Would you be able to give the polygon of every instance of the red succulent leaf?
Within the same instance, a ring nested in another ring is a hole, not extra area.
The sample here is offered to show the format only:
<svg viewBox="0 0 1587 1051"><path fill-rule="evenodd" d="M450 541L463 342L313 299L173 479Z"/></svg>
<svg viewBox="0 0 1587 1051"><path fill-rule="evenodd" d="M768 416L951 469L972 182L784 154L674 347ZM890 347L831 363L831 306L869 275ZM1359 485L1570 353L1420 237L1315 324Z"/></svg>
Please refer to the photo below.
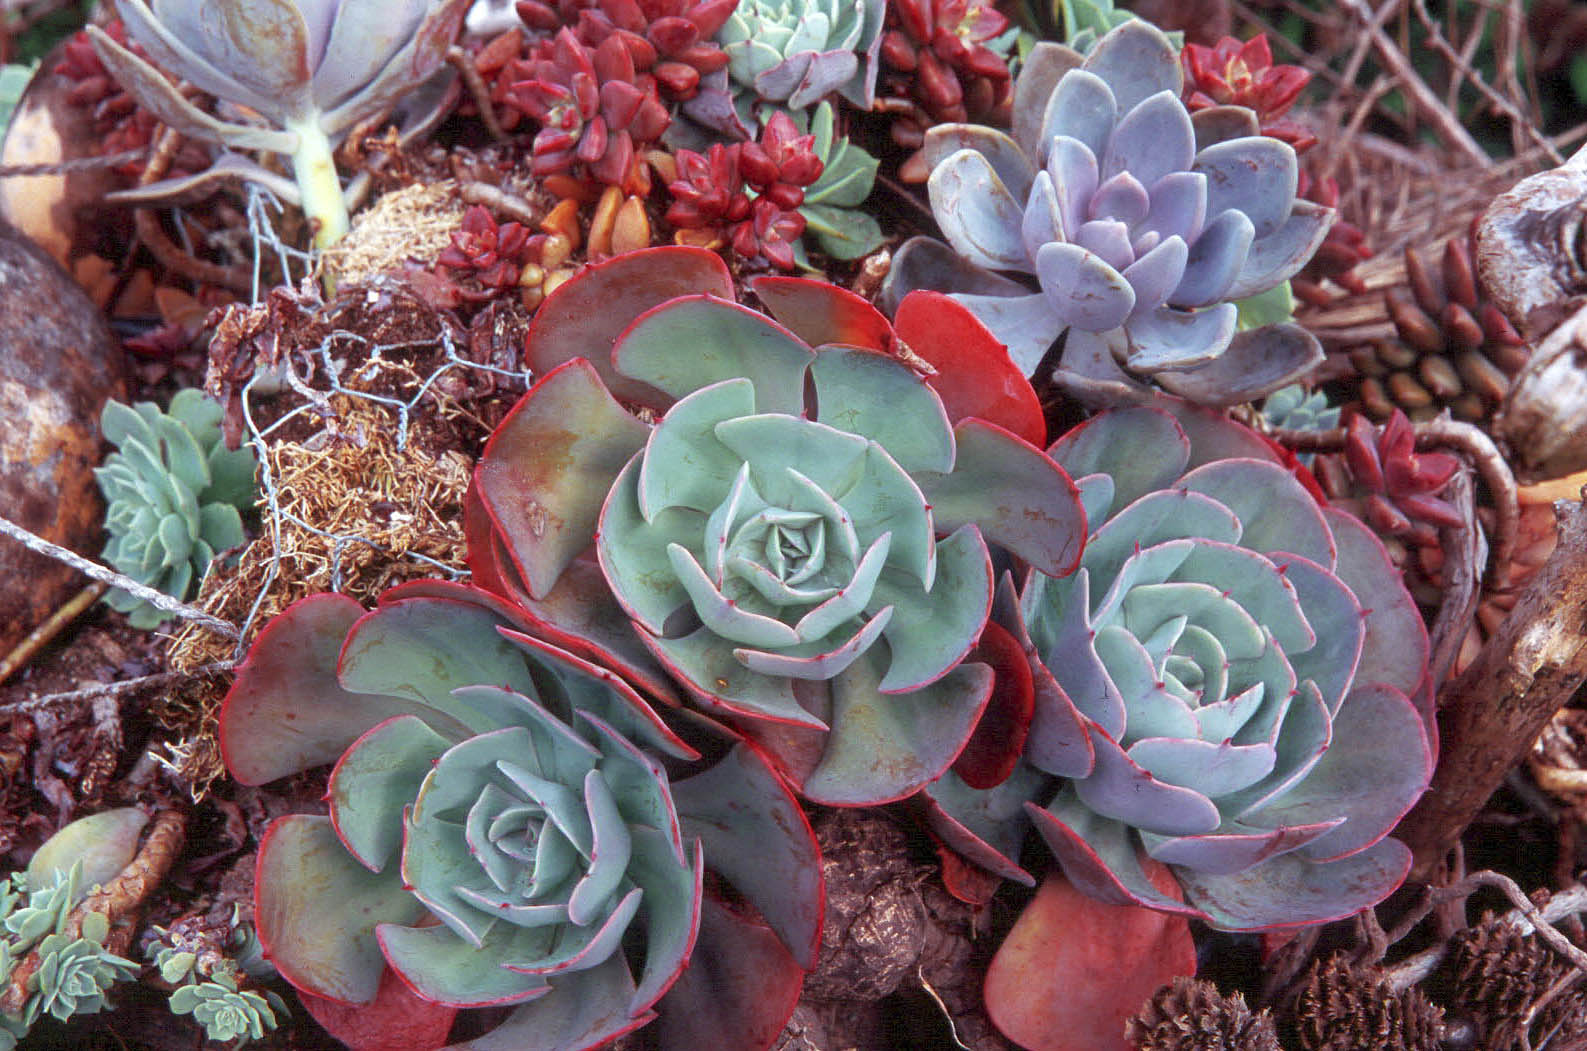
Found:
<svg viewBox="0 0 1587 1051"><path fill-rule="evenodd" d="M1353 476L1358 483L1370 491L1380 493L1386 488L1377 442L1377 434L1371 423L1363 415L1353 415L1347 426L1345 452L1347 463Z"/></svg>
<svg viewBox="0 0 1587 1051"><path fill-rule="evenodd" d="M444 1046L458 1008L441 1005L422 999L388 969L382 978L378 993L370 1004L347 1005L298 989L298 995L306 1010L333 1036L353 1051L430 1051Z"/></svg>
<svg viewBox="0 0 1587 1051"><path fill-rule="evenodd" d="M928 829L929 834L940 865L940 875L944 887L955 899L978 908L989 904L997 889L1003 882L1003 876L992 873L969 861L950 847L934 832Z"/></svg>
<svg viewBox="0 0 1587 1051"><path fill-rule="evenodd" d="M1403 412L1397 409L1386 424L1377 430L1360 413L1351 417L1346 430L1345 458L1355 483L1366 491L1363 511L1369 523L1385 535L1401 535L1417 531L1417 523L1442 527L1459 526L1464 520L1458 508L1438 495L1460 468L1462 462L1448 453L1415 451L1415 430Z"/></svg>
<svg viewBox="0 0 1587 1051"><path fill-rule="evenodd" d="M1061 874L1050 875L1015 924L989 966L983 989L988 1015L1003 1034L1029 1051L1130 1051L1124 1036L1125 1021L1161 986L1196 969L1195 949L1186 918L1141 907L1105 904L1074 888ZM1158 890L1180 899L1182 895L1168 867L1144 857L1145 870Z"/></svg>
<svg viewBox="0 0 1587 1051"><path fill-rule="evenodd" d="M837 344L885 352L893 347L893 329L885 317L863 297L827 282L795 277L765 276L752 279L750 286L772 317L810 346Z"/></svg>
<svg viewBox="0 0 1587 1051"><path fill-rule="evenodd" d="M976 727L952 769L971 789L988 790L1004 782L1014 770L1023 752L1035 707L1035 695L1032 672L1019 643L1008 631L992 621L987 621L977 646L966 659L989 664L995 673L992 696Z"/></svg>
<svg viewBox="0 0 1587 1051"><path fill-rule="evenodd" d="M917 291L906 296L898 309L894 324L898 338L937 371L926 379L941 398L952 422L974 416L1003 427L1041 449L1046 443L1046 426L1039 399L1023 373L1010 359L1005 348L962 304L939 292Z"/></svg>

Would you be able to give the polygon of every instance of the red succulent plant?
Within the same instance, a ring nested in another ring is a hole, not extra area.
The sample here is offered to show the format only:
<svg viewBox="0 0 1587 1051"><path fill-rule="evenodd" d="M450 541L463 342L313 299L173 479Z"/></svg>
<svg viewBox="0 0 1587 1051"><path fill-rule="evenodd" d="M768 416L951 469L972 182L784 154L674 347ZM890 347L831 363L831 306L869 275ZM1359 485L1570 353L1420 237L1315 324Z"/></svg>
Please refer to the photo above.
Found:
<svg viewBox="0 0 1587 1051"><path fill-rule="evenodd" d="M695 96L701 77L725 68L729 58L713 38L737 6L737 0L552 0L522 0L515 6L520 18L532 29L551 33L564 26L572 27L580 42L596 48L614 35L622 42L638 72L652 76L664 98L682 102Z"/></svg>
<svg viewBox="0 0 1587 1051"><path fill-rule="evenodd" d="M1458 526L1464 520L1456 507L1439 496L1461 465L1458 459L1448 453L1415 451L1415 430L1403 411L1396 410L1383 428L1376 428L1362 414L1353 416L1347 426L1344 456L1356 486L1364 491L1363 514L1368 523L1384 535L1426 537L1432 527Z"/></svg>
<svg viewBox="0 0 1587 1051"><path fill-rule="evenodd" d="M1332 297L1319 283L1328 278L1351 293L1364 294L1368 287L1354 271L1355 267L1371 257L1372 251L1367 245L1365 232L1354 224L1341 218L1335 222L1311 259L1292 281L1293 293L1302 301L1318 306L1326 306ZM1338 184L1333 178L1313 180L1304 168L1299 173L1297 198L1308 200L1337 210L1340 196Z"/></svg>
<svg viewBox="0 0 1587 1051"><path fill-rule="evenodd" d="M796 209L804 202L804 188L819 179L824 166L814 151L814 137L801 134L788 114L779 112L767 120L758 142L713 145L705 154L680 149L677 154L678 178L667 186L673 200L666 217L682 234L680 241L699 244L727 243L744 259L762 258L782 269L794 268L794 247L806 227L805 219Z"/></svg>
<svg viewBox="0 0 1587 1051"><path fill-rule="evenodd" d="M882 94L900 114L891 130L896 143L909 149L919 148L926 129L939 122L992 122L1011 102L1012 79L1005 55L987 45L1009 29L1008 19L991 4L972 0L890 0L880 52L884 68Z"/></svg>
<svg viewBox="0 0 1587 1051"><path fill-rule="evenodd" d="M475 205L466 212L457 231L451 235L451 244L437 257L436 265L453 271L457 277L472 277L487 291L481 296L464 293L466 298L488 298L495 291L517 286L530 244L530 231L517 221L499 224L486 207Z"/></svg>
<svg viewBox="0 0 1587 1051"><path fill-rule="evenodd" d="M621 187L625 193L642 195L649 191L649 173L641 153L644 147L658 140L670 123L670 115L658 96L653 78L640 75L622 38L613 36L593 49L582 42L566 27L550 39L534 44L528 58L509 61L500 75L511 78L505 101L542 125L534 140L532 170L537 175L563 173L577 167L596 181Z"/></svg>
<svg viewBox="0 0 1587 1051"><path fill-rule="evenodd" d="M1278 119L1287 112L1311 78L1310 72L1298 66L1275 63L1265 34L1258 34L1248 42L1225 36L1212 48L1190 43L1185 45L1181 55L1185 73L1185 98L1188 108L1194 111L1218 105L1236 105L1250 108L1256 113L1264 134L1286 141L1300 153L1316 144L1316 136L1296 122Z"/></svg>

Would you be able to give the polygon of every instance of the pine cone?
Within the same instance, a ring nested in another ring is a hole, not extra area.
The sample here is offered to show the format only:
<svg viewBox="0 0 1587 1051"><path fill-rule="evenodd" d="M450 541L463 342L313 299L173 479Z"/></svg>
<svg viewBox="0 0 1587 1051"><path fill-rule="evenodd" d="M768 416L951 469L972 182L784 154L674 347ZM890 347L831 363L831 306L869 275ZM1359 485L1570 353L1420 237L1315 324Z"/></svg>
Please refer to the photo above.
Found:
<svg viewBox="0 0 1587 1051"><path fill-rule="evenodd" d="M1533 1005L1573 967L1533 934L1524 934L1513 925L1491 920L1459 933L1454 940L1452 958L1455 988L1449 1004L1451 1015L1467 1018L1476 1029L1480 1046L1491 1051L1508 1051L1522 1047L1523 1026ZM1539 1043L1546 1034L1553 1034L1549 1046L1570 1047L1587 1035L1587 989L1575 986L1554 999L1531 1022L1532 1039Z"/></svg>
<svg viewBox="0 0 1587 1051"><path fill-rule="evenodd" d="M1428 419L1447 407L1456 418L1475 423L1490 417L1530 355L1525 343L1499 310L1482 295L1474 278L1471 238L1456 238L1445 244L1441 266L1433 267L1416 248L1405 248L1406 287L1389 290L1386 296L1387 310L1398 337L1353 349L1349 357L1361 377L1359 397L1368 415L1381 423L1398 407L1414 420Z"/></svg>
<svg viewBox="0 0 1587 1051"><path fill-rule="evenodd" d="M1181 976L1158 991L1140 1012L1126 1023L1125 1038L1140 1051L1281 1051L1272 1020L1265 1008L1259 1013L1251 1012L1239 992L1225 998L1212 983Z"/></svg>
<svg viewBox="0 0 1587 1051"><path fill-rule="evenodd" d="M1339 956L1314 964L1288 1019L1293 1031L1294 1045L1302 1051L1359 1051L1369 1048L1379 1051L1438 1051L1442 1027L1442 1012L1414 987L1398 993L1384 982L1376 970L1354 968Z"/></svg>

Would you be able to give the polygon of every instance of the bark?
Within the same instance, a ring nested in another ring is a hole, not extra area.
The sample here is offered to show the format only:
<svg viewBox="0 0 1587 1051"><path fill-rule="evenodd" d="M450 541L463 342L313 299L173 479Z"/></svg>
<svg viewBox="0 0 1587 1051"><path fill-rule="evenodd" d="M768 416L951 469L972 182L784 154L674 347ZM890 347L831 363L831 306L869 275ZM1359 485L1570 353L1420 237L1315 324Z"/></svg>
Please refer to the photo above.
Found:
<svg viewBox="0 0 1587 1051"><path fill-rule="evenodd" d="M1395 832L1414 852L1412 879L1434 879L1445 857L1507 773L1519 761L1552 715L1565 704L1587 676L1587 506L1573 503L1563 516L1557 549L1519 598L1514 609L1463 674L1446 685L1439 698L1440 760L1428 791Z"/></svg>

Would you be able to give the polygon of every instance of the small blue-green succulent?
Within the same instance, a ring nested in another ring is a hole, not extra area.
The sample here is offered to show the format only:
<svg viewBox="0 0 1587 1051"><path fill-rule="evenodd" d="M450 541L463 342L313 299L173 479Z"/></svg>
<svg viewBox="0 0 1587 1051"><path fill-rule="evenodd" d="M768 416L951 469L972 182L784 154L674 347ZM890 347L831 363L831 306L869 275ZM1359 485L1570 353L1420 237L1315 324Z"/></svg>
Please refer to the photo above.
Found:
<svg viewBox="0 0 1587 1051"><path fill-rule="evenodd" d="M1132 18L1106 33L1086 55L1051 42L1037 45L1016 82L1013 135L976 125L943 125L929 131L925 144L932 209L951 248L922 238L904 245L894 266L892 300L907 287L930 287L956 294L1007 346L1015 362L1032 374L1062 336L1061 370L1092 380L1146 379L1200 403L1224 405L1249 400L1283 386L1321 359L1320 345L1299 326L1275 323L1240 332L1238 302L1284 282L1308 260L1332 223L1333 210L1296 198L1298 167L1290 145L1260 134L1254 113L1239 107L1214 107L1191 115L1181 100L1182 75L1178 51L1160 29Z"/></svg>
<svg viewBox="0 0 1587 1051"><path fill-rule="evenodd" d="M255 457L250 446L228 451L221 435L221 408L197 389L179 391L164 414L154 403L142 402L130 407L114 400L107 402L101 417L102 432L117 448L94 473L107 502L106 526L112 537L103 555L118 572L178 599L185 599L217 554L241 544L245 539L239 510L253 506ZM106 603L127 614L134 627L153 628L168 615L123 590L109 592Z"/></svg>
<svg viewBox="0 0 1587 1051"><path fill-rule="evenodd" d="M163 981L175 986L168 1004L174 1015L190 1015L203 1028L208 1039L215 1041L237 1040L244 1044L278 1028L278 1015L285 1016L289 1013L283 1000L273 992L241 988L238 981L240 965L224 956L201 967L197 953L156 942L150 946L149 954ZM250 937L251 932L237 929L243 944L257 940Z"/></svg>

